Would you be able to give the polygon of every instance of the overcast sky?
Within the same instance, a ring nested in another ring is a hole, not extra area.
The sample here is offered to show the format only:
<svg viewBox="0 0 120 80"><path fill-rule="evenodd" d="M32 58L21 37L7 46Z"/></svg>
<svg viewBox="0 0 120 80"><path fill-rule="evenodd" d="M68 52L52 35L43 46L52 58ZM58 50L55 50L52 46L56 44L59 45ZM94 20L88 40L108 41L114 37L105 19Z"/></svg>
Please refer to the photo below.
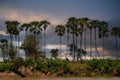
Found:
<svg viewBox="0 0 120 80"><path fill-rule="evenodd" d="M0 24L1 22L0 30L5 30L4 25L4 21L7 20L17 20L21 22L21 23L28 22L36 20L38 21L43 20L48 20L51 24L52 26L47 29L47 44L57 44L60 42L56 39L58 38L54 33L53 29L56 25L60 24L64 24L68 18L73 16L76 17L88 17L91 19L95 19L109 21L111 25L114 24L120 26L120 0L0 0ZM114 45L114 42L112 38L111 40L107 40L110 42ZM108 50L112 48L114 47L108 47Z"/></svg>

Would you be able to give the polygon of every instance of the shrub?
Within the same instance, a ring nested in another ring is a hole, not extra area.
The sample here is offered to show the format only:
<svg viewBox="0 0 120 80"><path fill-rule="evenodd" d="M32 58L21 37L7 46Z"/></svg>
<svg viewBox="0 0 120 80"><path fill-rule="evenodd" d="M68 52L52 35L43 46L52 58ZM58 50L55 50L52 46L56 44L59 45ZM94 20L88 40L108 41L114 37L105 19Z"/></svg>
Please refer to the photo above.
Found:
<svg viewBox="0 0 120 80"><path fill-rule="evenodd" d="M62 63L62 68L65 74L69 73L71 68L71 65L69 61L65 60L63 60Z"/></svg>
<svg viewBox="0 0 120 80"><path fill-rule="evenodd" d="M49 59L47 62L47 66L49 71L52 73L54 73L60 71L62 68L62 62L60 60L56 59Z"/></svg>
<svg viewBox="0 0 120 80"><path fill-rule="evenodd" d="M44 61L40 59L37 59L35 69L38 70L39 70L45 73L47 70L47 63Z"/></svg>
<svg viewBox="0 0 120 80"><path fill-rule="evenodd" d="M7 63L4 62L0 63L0 72L10 72L11 67L13 66L12 62L8 61L10 62L5 62Z"/></svg>
<svg viewBox="0 0 120 80"><path fill-rule="evenodd" d="M24 66L28 66L26 62L21 58L18 58L14 60L13 65L11 69L13 71L14 71L18 70L19 67Z"/></svg>
<svg viewBox="0 0 120 80"><path fill-rule="evenodd" d="M28 58L24 61L26 62L28 66L30 66L34 68L35 66L35 60L31 58Z"/></svg>

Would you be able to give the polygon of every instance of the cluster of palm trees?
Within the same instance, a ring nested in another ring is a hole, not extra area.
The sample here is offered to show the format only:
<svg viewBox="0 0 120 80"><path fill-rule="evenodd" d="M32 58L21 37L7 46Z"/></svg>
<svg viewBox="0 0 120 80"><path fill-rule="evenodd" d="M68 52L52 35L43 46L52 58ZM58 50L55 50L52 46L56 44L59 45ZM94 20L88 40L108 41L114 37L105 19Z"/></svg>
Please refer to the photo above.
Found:
<svg viewBox="0 0 120 80"><path fill-rule="evenodd" d="M6 21L5 24L7 29L6 33L10 35L8 36L10 41L10 43L8 43L6 39L1 39L0 44L1 42L1 49L4 50L4 48L2 48L4 44L5 45L7 42L8 44L6 45L9 45L7 49L8 49L6 53L7 54L8 52L9 58L13 59L17 57L16 54L17 53L19 53L20 46L19 41L20 32L25 31L26 33L26 38L28 36L28 32L33 35L36 37L34 38L38 38L42 31L43 29L44 33L44 40L45 38L45 36L46 26L47 28L50 23L48 21L44 20L42 21L33 21L29 23L26 23L20 24L20 22L16 21ZM14 40L16 40L14 41L19 43L15 44L13 42ZM27 53L27 51L25 50L26 55ZM5 54L5 50L4 53L2 54ZM45 40L44 41L45 44Z"/></svg>
<svg viewBox="0 0 120 80"><path fill-rule="evenodd" d="M81 54L85 54L84 55L88 52L86 52L86 48L87 44L86 43L86 39L90 39L89 47L90 51L90 54L89 54L91 58L93 57L92 50L92 46L93 42L92 44L93 40L92 42L93 39L92 38L94 38L94 44L96 45L94 45L96 53L95 55L96 59L97 57L100 58L100 54L97 47L98 46L97 43L97 39L99 38L103 39L102 40L103 51L101 53L103 54L103 58L104 58L105 50L104 51L105 47L105 43L104 45L105 41L104 43L106 36L107 38L110 33L111 32L114 37L115 35L116 39L116 51L117 51L117 41L119 36L120 38L120 27L115 27L111 29L109 29L108 23L104 21L94 20L90 20L89 18L85 17L82 18L70 17L65 25L60 25L56 26L55 31L55 32L60 38L60 50L61 48L61 38L65 33L66 31L67 39L67 51L69 47L69 51L70 49L73 56L73 60L75 60L77 56L77 60L80 56L81 58ZM71 34L72 38L72 43L69 42L70 36ZM94 31L94 36L93 33L93 29ZM116 56L117 56L117 52L116 52ZM79 46L78 44L79 41ZM78 38L79 36L79 40ZM89 36L90 38L88 38ZM83 42L84 40L84 44ZM87 33L88 32L90 33Z"/></svg>
<svg viewBox="0 0 120 80"><path fill-rule="evenodd" d="M91 59L93 55L92 52L92 48L93 40L92 42L93 35L94 37L94 45L96 53L96 58L101 56L100 55L98 49L97 39L100 38L102 39L103 52L103 59L104 57L104 47L105 47L104 43L105 39L110 33L114 36L116 37L116 56L118 59L117 55L118 47L118 39L120 36L120 27L115 27L111 29L109 29L108 24L107 22L103 21L96 20L92 20L86 17L81 18L71 17L70 17L66 23L64 24L66 25L57 25L55 29L55 33L60 37L60 54L61 52L62 37L66 34L67 38L66 37L67 44L66 42L67 47L66 51L71 50L72 56L73 54L73 59L75 60L77 56L77 60L80 56L81 58L81 54L86 54L87 44L86 45L88 37L90 37L89 47L90 51L90 55ZM9 34L9 38L10 42L8 45L8 41L4 39L2 39L0 40L0 44L3 54L8 53L9 57L11 58L15 58L16 56L15 52L16 53L19 53L20 44L19 43L19 37L21 32L24 31L26 32L26 38L28 35L28 33L34 35L37 40L43 31L44 45L44 51L46 54L46 28L51 24L48 21L44 20L42 21L33 21L29 23L26 23L20 24L20 22L16 21L6 21L5 23L7 30L7 34ZM18 42L17 44L13 44L13 39L17 42ZM72 35L72 42L70 42L71 37ZM6 50L5 52L5 48L8 48L7 52ZM94 36L93 34L93 29L94 30ZM27 54L27 51L24 52ZM9 45L11 46L8 46Z"/></svg>

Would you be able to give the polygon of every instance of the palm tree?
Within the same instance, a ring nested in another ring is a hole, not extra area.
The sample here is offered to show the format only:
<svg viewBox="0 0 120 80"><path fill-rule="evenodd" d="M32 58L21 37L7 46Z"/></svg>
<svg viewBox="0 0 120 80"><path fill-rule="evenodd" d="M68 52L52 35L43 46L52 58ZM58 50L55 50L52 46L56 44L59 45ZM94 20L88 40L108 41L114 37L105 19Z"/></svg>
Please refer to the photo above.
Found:
<svg viewBox="0 0 120 80"><path fill-rule="evenodd" d="M41 28L41 24L37 21L33 21L29 23L30 27L30 33L31 31L34 35L36 39L38 35L41 34L42 29Z"/></svg>
<svg viewBox="0 0 120 80"><path fill-rule="evenodd" d="M73 40L73 44L74 46L75 44L75 31L78 25L78 19L75 18L77 17L72 17L68 19L68 23L69 23L71 27L70 28L71 33L72 33ZM73 55L74 53L73 60L75 60L75 50L73 45Z"/></svg>
<svg viewBox="0 0 120 80"><path fill-rule="evenodd" d="M94 28L94 32L95 44L95 50L99 58L99 53L97 47L97 39L96 41L97 37L97 34L96 36L97 32L97 28L100 27L100 22L97 20L91 20L90 25ZM97 57L97 56L96 55L96 57Z"/></svg>
<svg viewBox="0 0 120 80"><path fill-rule="evenodd" d="M22 30L26 29L25 30L26 34L25 32L26 36L25 34L25 39L26 39L28 35L28 31L30 27L30 24L28 23L23 23L20 28ZM25 53L25 57L29 56L28 55L28 51L25 49L24 48Z"/></svg>
<svg viewBox="0 0 120 80"><path fill-rule="evenodd" d="M23 29L21 26L21 24L18 28L18 46L19 50L18 48L18 54L20 54L20 32L24 30Z"/></svg>
<svg viewBox="0 0 120 80"><path fill-rule="evenodd" d="M93 28L92 23L92 19L89 23L88 27L90 31L90 57L92 57L92 47L91 49L92 45L92 30Z"/></svg>
<svg viewBox="0 0 120 80"><path fill-rule="evenodd" d="M69 40L70 30L71 26L69 22L67 22L65 26L66 27L67 35L67 50L68 52Z"/></svg>
<svg viewBox="0 0 120 80"><path fill-rule="evenodd" d="M15 44L16 48L15 46L17 53L19 52L18 49L19 51L17 43L19 43L19 41L17 37L18 37L19 33L18 29L16 27L15 35L14 33L15 37L16 45Z"/></svg>
<svg viewBox="0 0 120 80"><path fill-rule="evenodd" d="M83 28L78 28L78 32L80 36L80 47L82 50L82 40L83 32Z"/></svg>
<svg viewBox="0 0 120 80"><path fill-rule="evenodd" d="M60 51L61 49L61 39L65 32L65 27L62 25L58 25L57 27L56 25L55 32L60 38Z"/></svg>
<svg viewBox="0 0 120 80"><path fill-rule="evenodd" d="M11 55L11 58L15 58L16 52L15 48L14 50L13 40L13 36L16 35L17 27L21 24L17 21L6 21L5 24L7 28L7 32L10 36L10 43L11 41L10 46L10 54L8 55Z"/></svg>
<svg viewBox="0 0 120 80"><path fill-rule="evenodd" d="M44 20L40 22L41 24L42 27L43 25L44 37L44 51L46 54L46 28L49 27L47 26L51 24L47 21L45 20Z"/></svg>
<svg viewBox="0 0 120 80"><path fill-rule="evenodd" d="M38 44L39 44L39 40L38 37L41 33L42 32L41 23L37 21L33 21L29 23L30 25L30 32L34 34L35 37ZM39 49L39 46L38 47Z"/></svg>
<svg viewBox="0 0 120 80"><path fill-rule="evenodd" d="M104 43L105 37L108 37L109 32L108 23L104 21L103 20L100 24L99 31L99 38L103 38L102 39L103 44L102 42L103 48L103 60L104 58Z"/></svg>
<svg viewBox="0 0 120 80"><path fill-rule="evenodd" d="M118 59L118 53L117 55L118 47L118 38L120 38L120 27L113 27L111 30L111 35L115 36L116 40L116 59Z"/></svg>
<svg viewBox="0 0 120 80"><path fill-rule="evenodd" d="M79 28L76 28L75 33L75 39L76 41L75 42L76 47L78 43L77 39L79 35Z"/></svg>
<svg viewBox="0 0 120 80"><path fill-rule="evenodd" d="M85 41L84 45L85 51L86 49L86 28L88 25L88 20L90 20L86 17L82 17L84 18L80 18L78 19L80 27L80 32L79 32L81 37L79 38L81 39L80 42L80 46L82 49L82 43L83 31L85 32L85 38L84 43Z"/></svg>
<svg viewBox="0 0 120 80"><path fill-rule="evenodd" d="M1 39L0 42L1 45L0 46L1 50L3 54L3 62L5 59L5 55L7 54L8 42L6 39Z"/></svg>
<svg viewBox="0 0 120 80"><path fill-rule="evenodd" d="M26 36L27 38L28 30L30 28L30 24L26 23L25 23L21 25L21 30L24 29L25 29L26 33Z"/></svg>
<svg viewBox="0 0 120 80"><path fill-rule="evenodd" d="M52 57L57 58L58 54L58 51L60 50L56 49L52 49L50 52Z"/></svg>
<svg viewBox="0 0 120 80"><path fill-rule="evenodd" d="M80 23L83 25L84 31L84 36L85 34L84 38L85 36L84 44L84 48L86 52L86 41L87 37L86 34L87 36L86 32L88 25L89 18L85 17L81 18L82 22Z"/></svg>
<svg viewBox="0 0 120 80"><path fill-rule="evenodd" d="M13 35L17 34L16 33L17 27L18 27L20 23L17 21L6 21L5 24L7 28L7 32L10 36L11 43L13 43Z"/></svg>

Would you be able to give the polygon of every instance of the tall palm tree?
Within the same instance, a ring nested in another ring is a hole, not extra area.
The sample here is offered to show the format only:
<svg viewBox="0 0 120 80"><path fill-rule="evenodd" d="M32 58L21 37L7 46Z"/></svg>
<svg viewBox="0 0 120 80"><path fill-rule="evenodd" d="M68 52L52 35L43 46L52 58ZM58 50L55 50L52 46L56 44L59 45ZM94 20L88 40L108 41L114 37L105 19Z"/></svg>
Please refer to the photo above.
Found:
<svg viewBox="0 0 120 80"><path fill-rule="evenodd" d="M67 50L68 52L69 42L69 38L71 26L69 22L67 22L65 26L66 27L67 35Z"/></svg>
<svg viewBox="0 0 120 80"><path fill-rule="evenodd" d="M38 38L42 31L41 24L41 23L37 21L33 21L29 23L30 25L30 32L34 34L35 37L38 44L39 44L39 39ZM37 46L38 48L40 47L38 46Z"/></svg>
<svg viewBox="0 0 120 80"><path fill-rule="evenodd" d="M12 44L13 42L13 35L15 35L17 29L17 25L18 27L20 23L17 21L6 21L5 23L7 30L7 32L10 36L10 40Z"/></svg>
<svg viewBox="0 0 120 80"><path fill-rule="evenodd" d="M60 38L60 52L61 50L61 39L65 32L65 27L62 25L58 25L57 27L56 25L55 32Z"/></svg>
<svg viewBox="0 0 120 80"><path fill-rule="evenodd" d="M90 20L88 27L90 31L90 56L92 59L92 31L93 27L92 24L92 20Z"/></svg>
<svg viewBox="0 0 120 80"><path fill-rule="evenodd" d="M16 48L15 46L17 53L18 54L19 54L18 44L16 43L19 43L18 36L19 36L19 32L17 28L16 29L14 36L15 35L16 46L15 44ZM17 55L17 56L18 56L19 55Z"/></svg>
<svg viewBox="0 0 120 80"><path fill-rule="evenodd" d="M94 28L94 32L95 44L95 50L97 54L96 59L98 55L99 58L99 53L97 47L97 39L96 41L97 37L97 34L96 36L97 32L97 28L100 27L100 22L97 20L91 20L90 25Z"/></svg>
<svg viewBox="0 0 120 80"><path fill-rule="evenodd" d="M21 30L25 30L25 39L26 39L28 35L28 31L30 28L30 24L28 23L23 23L20 28ZM24 52L25 50L25 57L28 57L28 52L25 48Z"/></svg>
<svg viewBox="0 0 120 80"><path fill-rule="evenodd" d="M5 55L7 55L8 42L6 39L1 39L0 42L1 45L0 46L1 50L3 54L3 62L5 59Z"/></svg>
<svg viewBox="0 0 120 80"><path fill-rule="evenodd" d="M82 49L82 38L83 34L82 36L83 32L83 29L81 28L79 28L77 29L80 36L80 49Z"/></svg>
<svg viewBox="0 0 120 80"><path fill-rule="evenodd" d="M20 32L24 31L23 30L23 27L22 29L21 24L18 28L18 54L20 54Z"/></svg>
<svg viewBox="0 0 120 80"><path fill-rule="evenodd" d="M79 26L80 30L79 28L80 40L80 47L82 50L82 44L83 32L85 32L85 36L84 47L86 51L86 28L88 25L88 21L89 19L85 17L82 18L79 18L78 21L78 23L80 27Z"/></svg>
<svg viewBox="0 0 120 80"><path fill-rule="evenodd" d="M84 36L85 34L84 38L85 36L84 43L84 49L86 52L86 44L87 40L86 42L87 37L87 33L86 33L88 25L88 23L90 19L86 17L82 17L84 18L80 18L82 19L82 23L84 30Z"/></svg>
<svg viewBox="0 0 120 80"><path fill-rule="evenodd" d="M75 40L75 45L78 46L78 41L77 41L79 34L79 28L76 28L75 33L75 38L76 42Z"/></svg>
<svg viewBox="0 0 120 80"><path fill-rule="evenodd" d="M47 26L51 24L46 20L44 20L40 22L41 24L42 27L43 25L44 37L44 51L46 54L46 28L49 27Z"/></svg>
<svg viewBox="0 0 120 80"><path fill-rule="evenodd" d="M75 44L75 31L78 25L78 19L75 17L71 17L68 19L68 23L71 25L70 30L72 34L73 40L73 45L76 45ZM73 55L73 60L75 60L75 47L73 46L73 51L74 57Z"/></svg>
<svg viewBox="0 0 120 80"><path fill-rule="evenodd" d="M111 35L115 36L116 40L116 59L118 59L118 53L117 55L118 47L118 38L120 38L120 27L113 27L111 30Z"/></svg>
<svg viewBox="0 0 120 80"><path fill-rule="evenodd" d="M11 42L10 46L11 44L10 49L10 54L8 55L12 55L9 57L14 58L15 58L16 52L14 48L13 41L13 36L16 35L17 27L21 24L17 21L6 21L5 24L7 28L7 32L10 36L10 42Z"/></svg>
<svg viewBox="0 0 120 80"><path fill-rule="evenodd" d="M104 58L104 50L105 44L104 46L105 37L108 37L109 33L108 23L104 21L101 21L99 29L99 38L102 38L103 51L103 60Z"/></svg>

